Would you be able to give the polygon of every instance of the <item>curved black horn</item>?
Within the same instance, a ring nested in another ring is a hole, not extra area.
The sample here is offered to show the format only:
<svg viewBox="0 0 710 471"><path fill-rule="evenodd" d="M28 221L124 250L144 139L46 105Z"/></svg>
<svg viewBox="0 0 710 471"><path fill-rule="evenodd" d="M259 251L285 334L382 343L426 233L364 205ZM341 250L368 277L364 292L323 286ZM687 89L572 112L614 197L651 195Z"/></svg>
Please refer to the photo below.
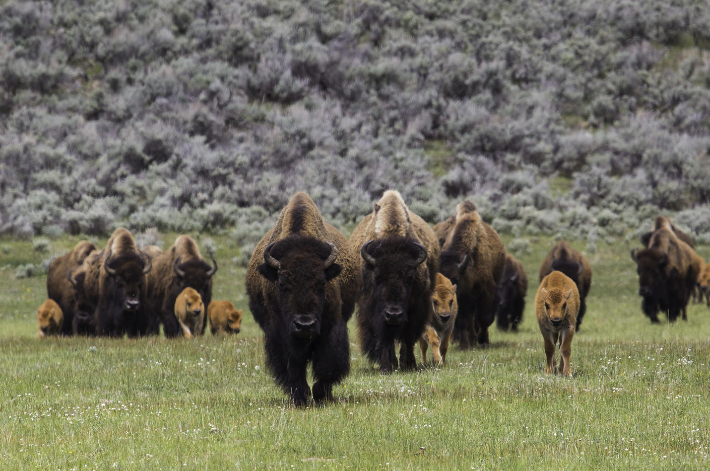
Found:
<svg viewBox="0 0 710 471"><path fill-rule="evenodd" d="M173 268L173 269L177 276L181 278L185 276L185 272L179 268L180 261L180 257L179 257L174 261Z"/></svg>
<svg viewBox="0 0 710 471"><path fill-rule="evenodd" d="M76 289L76 282L72 276L72 272L77 268L78 268L78 264L77 266L73 267L67 271L67 277L70 282L75 289Z"/></svg>
<svg viewBox="0 0 710 471"><path fill-rule="evenodd" d="M270 251L275 242L270 244L269 244L264 251L264 259L267 264L272 267L278 270L281 268L281 264L278 260L271 256Z"/></svg>
<svg viewBox="0 0 710 471"><path fill-rule="evenodd" d="M331 247L331 251L328 257L324 262L325 268L329 267L334 263L336 259L338 254L338 250L336 246L329 242L325 242Z"/></svg>
<svg viewBox="0 0 710 471"><path fill-rule="evenodd" d="M216 260L212 257L211 256L212 263L213 261L213 267L205 274L209 277L212 277L216 272L218 270L218 266Z"/></svg>
<svg viewBox="0 0 710 471"><path fill-rule="evenodd" d="M110 247L108 253L104 261L103 266L105 271L111 276L115 276L116 274L116 270L111 268L108 266L108 262L110 259L112 254L111 249Z"/></svg>
<svg viewBox="0 0 710 471"><path fill-rule="evenodd" d="M577 274L578 276L582 274L584 270L584 265L581 263L579 263L578 272Z"/></svg>
<svg viewBox="0 0 710 471"><path fill-rule="evenodd" d="M516 281L518 279L519 275L520 274L516 271L510 278L511 281Z"/></svg>
<svg viewBox="0 0 710 471"><path fill-rule="evenodd" d="M146 260L146 264L143 269L143 274L147 274L152 268L152 258L147 254L143 252L141 252L142 257Z"/></svg>
<svg viewBox="0 0 710 471"><path fill-rule="evenodd" d="M638 249L635 248L631 250L630 255L633 261L636 262L637 262L637 256L636 256Z"/></svg>
<svg viewBox="0 0 710 471"><path fill-rule="evenodd" d="M427 249L421 244L415 242L415 245L418 246L418 247L420 251L419 255L415 261L413 262L413 266L417 266L425 261L427 257Z"/></svg>
<svg viewBox="0 0 710 471"><path fill-rule="evenodd" d="M372 255L371 256L367 250L369 246L375 240L370 240L363 245L361 249L361 257L369 264L375 267L376 263L375 259Z"/></svg>
<svg viewBox="0 0 710 471"><path fill-rule="evenodd" d="M465 254L462 260L457 266L458 271L461 271L465 269L467 265L468 261L468 254Z"/></svg>

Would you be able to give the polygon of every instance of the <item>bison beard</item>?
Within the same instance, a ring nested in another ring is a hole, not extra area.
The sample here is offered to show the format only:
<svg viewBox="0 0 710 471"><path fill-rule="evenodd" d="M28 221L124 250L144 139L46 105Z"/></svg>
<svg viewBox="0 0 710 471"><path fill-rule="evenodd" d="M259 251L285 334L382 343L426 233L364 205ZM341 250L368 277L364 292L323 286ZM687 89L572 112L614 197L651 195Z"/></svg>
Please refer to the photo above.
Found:
<svg viewBox="0 0 710 471"><path fill-rule="evenodd" d="M361 297L357 319L363 352L374 362L379 362L381 373L388 373L399 366L395 353L395 341L401 342L399 365L403 370L416 368L416 359L414 355L414 346L421 336L431 315L431 286L427 283L430 279L422 280L417 275L417 267L427 259L427 251L425 247L409 238L395 236L368 242L361 248L361 256L366 262L362 273L363 279L363 292Z"/></svg>
<svg viewBox="0 0 710 471"><path fill-rule="evenodd" d="M253 286L248 287L250 309L265 333L265 346L268 366L274 375L276 381L290 396L291 402L297 406L305 406L311 394L306 377L308 362L312 362L315 381L312 393L315 401L332 400L332 386L349 373L349 345L346 322L343 315L339 291L328 283L339 275L343 267L335 262L338 252L334 245L311 237L292 235L266 247L263 253L265 263L256 267L263 278L262 283L275 284L277 298L267 298L266 289Z"/></svg>

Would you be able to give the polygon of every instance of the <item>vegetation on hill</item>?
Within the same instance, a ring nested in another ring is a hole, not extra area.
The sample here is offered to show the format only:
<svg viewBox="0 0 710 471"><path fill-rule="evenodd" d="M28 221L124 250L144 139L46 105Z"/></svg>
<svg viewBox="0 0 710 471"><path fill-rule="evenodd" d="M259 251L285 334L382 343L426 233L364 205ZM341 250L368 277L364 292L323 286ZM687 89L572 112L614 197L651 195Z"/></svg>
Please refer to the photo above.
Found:
<svg viewBox="0 0 710 471"><path fill-rule="evenodd" d="M210 231L216 234L237 225L237 241L248 245L263 234L262 225L298 190L308 191L328 219L341 226L357 221L386 188L397 187L413 210L432 223L445 218L462 198L473 195L483 214L500 232L561 234L567 237L617 238L660 210L681 212L678 223L695 235L710 232L710 156L710 55L710 9L697 0L621 2L525 0L379 1L212 0L18 1L0 3L0 232L18 235L105 234L120 223L134 230Z"/></svg>

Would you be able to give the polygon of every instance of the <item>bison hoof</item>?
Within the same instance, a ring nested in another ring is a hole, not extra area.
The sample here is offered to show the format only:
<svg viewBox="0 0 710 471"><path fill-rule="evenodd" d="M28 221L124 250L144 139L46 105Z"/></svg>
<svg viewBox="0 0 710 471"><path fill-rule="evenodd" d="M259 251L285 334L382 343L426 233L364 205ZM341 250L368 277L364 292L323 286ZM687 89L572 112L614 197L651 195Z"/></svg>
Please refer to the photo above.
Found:
<svg viewBox="0 0 710 471"><path fill-rule="evenodd" d="M333 402L332 385L330 384L325 384L321 382L316 382L313 387L313 397L315 402L319 404L326 402Z"/></svg>
<svg viewBox="0 0 710 471"><path fill-rule="evenodd" d="M384 375L388 375L392 373L392 371L390 368L384 367L380 367L380 374Z"/></svg>

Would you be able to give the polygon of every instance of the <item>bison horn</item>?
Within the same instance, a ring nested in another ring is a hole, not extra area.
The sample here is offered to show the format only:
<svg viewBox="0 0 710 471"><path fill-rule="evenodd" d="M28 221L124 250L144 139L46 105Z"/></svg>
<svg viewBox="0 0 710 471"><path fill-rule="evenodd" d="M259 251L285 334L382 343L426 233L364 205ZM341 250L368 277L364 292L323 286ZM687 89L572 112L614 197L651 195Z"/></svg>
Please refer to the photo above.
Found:
<svg viewBox="0 0 710 471"><path fill-rule="evenodd" d="M367 249L374 240L370 240L363 245L361 249L361 257L369 264L375 267L376 263L376 262L375 258L371 255L369 253Z"/></svg>
<svg viewBox="0 0 710 471"><path fill-rule="evenodd" d="M142 257L146 260L146 265L145 265L143 270L143 274L147 274L152 268L152 259L148 254L142 253Z"/></svg>
<svg viewBox="0 0 710 471"><path fill-rule="evenodd" d="M109 267L108 262L110 259L112 255L111 248L109 248L109 250L104 262L103 266L106 272L111 276L116 276L116 270Z"/></svg>
<svg viewBox="0 0 710 471"><path fill-rule="evenodd" d="M213 261L213 267L205 274L209 277L212 277L216 272L218 268L218 267L217 263L215 259L211 257L212 263Z"/></svg>
<svg viewBox="0 0 710 471"><path fill-rule="evenodd" d="M264 251L264 259L267 264L273 268L274 268L278 270L282 267L281 266L280 262L272 256L271 257L270 251L275 242L270 244L269 244Z"/></svg>
<svg viewBox="0 0 710 471"><path fill-rule="evenodd" d="M329 242L326 243L331 247L331 251L328 257L324 262L325 269L331 266L335 261L337 257L338 253L338 251L337 247L333 244Z"/></svg>
<svg viewBox="0 0 710 471"><path fill-rule="evenodd" d="M459 272L465 269L467 265L468 261L468 254L465 254L461 262L458 264L457 268Z"/></svg>
<svg viewBox="0 0 710 471"><path fill-rule="evenodd" d="M178 257L175 261L173 265L173 269L177 276L181 278L185 276L185 272L179 268L180 261L180 257Z"/></svg>
<svg viewBox="0 0 710 471"><path fill-rule="evenodd" d="M72 274L72 272L79 266L75 266L68 270L67 275L67 277L70 282L75 289L76 287L76 281L73 279Z"/></svg>
<svg viewBox="0 0 710 471"><path fill-rule="evenodd" d="M636 257L637 251L638 249L635 248L631 250L630 255L633 261L636 262L637 262L637 255Z"/></svg>
<svg viewBox="0 0 710 471"><path fill-rule="evenodd" d="M578 269L578 276L582 274L584 270L584 265L581 263L580 262Z"/></svg>
<svg viewBox="0 0 710 471"><path fill-rule="evenodd" d="M413 262L413 266L417 266L426 260L427 256L427 249L421 244L415 242L415 245L419 248L420 252L418 258Z"/></svg>
<svg viewBox="0 0 710 471"><path fill-rule="evenodd" d="M517 273L516 271L510 278L510 280L514 282L515 281L518 279L519 275L518 271Z"/></svg>

